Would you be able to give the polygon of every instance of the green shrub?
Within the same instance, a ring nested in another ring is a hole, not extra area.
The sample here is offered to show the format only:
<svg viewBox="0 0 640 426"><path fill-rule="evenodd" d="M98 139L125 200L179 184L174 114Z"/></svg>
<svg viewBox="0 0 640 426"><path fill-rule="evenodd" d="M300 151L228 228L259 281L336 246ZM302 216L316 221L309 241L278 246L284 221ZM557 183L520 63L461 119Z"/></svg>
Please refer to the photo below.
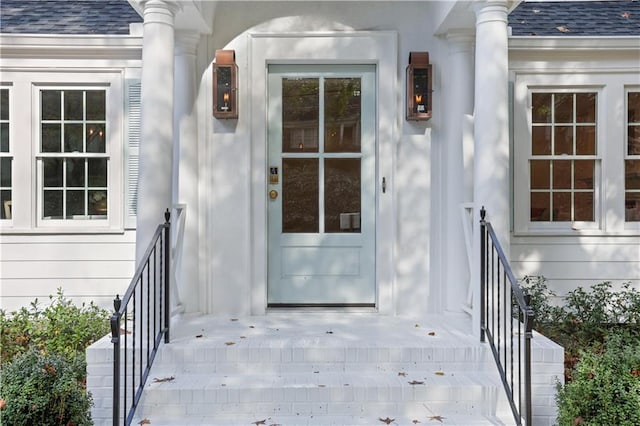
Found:
<svg viewBox="0 0 640 426"><path fill-rule="evenodd" d="M27 425L91 425L90 409L92 403L91 396L85 390L85 361L80 355L72 359L59 354L43 354L34 349L14 357L14 361L4 367L0 382L0 396L6 405L1 414L3 424L16 426Z"/></svg>
<svg viewBox="0 0 640 426"><path fill-rule="evenodd" d="M561 426L590 425L640 425L640 342L629 343L621 334L614 334L607 339L605 350L601 355L590 350L583 352L573 374L573 380L565 385L558 385L557 399L559 412L558 421Z"/></svg>
<svg viewBox="0 0 640 426"><path fill-rule="evenodd" d="M84 353L86 347L109 332L109 312L91 303L78 306L64 296L63 291L59 288L56 296L50 296L51 302L45 309L41 309L37 299L31 303L29 308L24 307L10 314L0 310L0 328L2 332L0 340L0 352L3 362L7 362L16 355L28 351L31 347L46 353L50 352L60 354L73 358L79 353Z"/></svg>

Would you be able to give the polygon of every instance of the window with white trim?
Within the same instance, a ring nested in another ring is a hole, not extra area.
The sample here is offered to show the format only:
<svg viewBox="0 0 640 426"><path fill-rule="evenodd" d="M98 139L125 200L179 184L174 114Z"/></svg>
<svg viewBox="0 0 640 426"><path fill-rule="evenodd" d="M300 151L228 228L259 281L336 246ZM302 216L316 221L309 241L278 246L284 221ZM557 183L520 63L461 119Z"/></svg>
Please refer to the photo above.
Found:
<svg viewBox="0 0 640 426"><path fill-rule="evenodd" d="M109 161L106 130L106 92L105 88L95 89L51 89L39 88L40 108L40 134L38 164L38 170L41 174L38 191L39 197L39 214L41 219L82 220L90 219L99 220L106 220L108 216L108 165Z"/></svg>
<svg viewBox="0 0 640 426"><path fill-rule="evenodd" d="M532 107L531 126L531 149L529 163L530 189L530 205L529 218L531 222L595 222L595 209L596 169L598 163L597 148L597 92L531 92Z"/></svg>
<svg viewBox="0 0 640 426"><path fill-rule="evenodd" d="M8 88L0 88L0 219L11 219L12 215L12 160L10 134L10 112L9 107L10 103L9 99L10 95Z"/></svg>
<svg viewBox="0 0 640 426"><path fill-rule="evenodd" d="M626 100L627 122L625 162L625 221L630 222L640 222L640 91L628 91Z"/></svg>
<svg viewBox="0 0 640 426"><path fill-rule="evenodd" d="M130 210L125 197L126 179L136 179L135 174L126 173L125 154L128 148L128 135L136 133L139 127L128 130L125 119L130 105L125 90L127 80L121 70L93 72L2 71L3 84L0 88L1 105L0 118L0 197L10 199L11 220L0 220L1 233L60 233L122 232L125 227L125 212Z"/></svg>

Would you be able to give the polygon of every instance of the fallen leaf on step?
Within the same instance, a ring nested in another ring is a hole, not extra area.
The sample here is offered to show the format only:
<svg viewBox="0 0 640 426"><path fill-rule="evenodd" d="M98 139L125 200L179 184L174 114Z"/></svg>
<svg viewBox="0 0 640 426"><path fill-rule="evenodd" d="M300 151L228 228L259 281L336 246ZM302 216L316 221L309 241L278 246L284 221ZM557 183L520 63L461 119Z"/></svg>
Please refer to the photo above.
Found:
<svg viewBox="0 0 640 426"><path fill-rule="evenodd" d="M229 346L234 345L235 345L235 342L225 342L225 345Z"/></svg>
<svg viewBox="0 0 640 426"><path fill-rule="evenodd" d="M246 339L246 336L240 336L240 339Z"/></svg>
<svg viewBox="0 0 640 426"><path fill-rule="evenodd" d="M421 326L419 324L415 324L415 327L418 328Z"/></svg>
<svg viewBox="0 0 640 426"><path fill-rule="evenodd" d="M255 327L256 326L250 325L249 328L254 329Z"/></svg>
<svg viewBox="0 0 640 426"><path fill-rule="evenodd" d="M232 318L231 317L230 321L234 322L239 320L236 318Z"/></svg>
<svg viewBox="0 0 640 426"><path fill-rule="evenodd" d="M251 424L258 425L266 425L266 419L264 419L262 420L256 421Z"/></svg>
<svg viewBox="0 0 640 426"><path fill-rule="evenodd" d="M416 424L421 423L419 420L415 419L411 421L413 422L411 423Z"/></svg>
<svg viewBox="0 0 640 426"><path fill-rule="evenodd" d="M318 387L323 388L327 386L323 384L319 384Z"/></svg>
<svg viewBox="0 0 640 426"><path fill-rule="evenodd" d="M168 382L172 381L176 378L173 376L169 376L171 377L158 378L154 378L153 381L157 383Z"/></svg>
<svg viewBox="0 0 640 426"><path fill-rule="evenodd" d="M142 420L137 424L142 425L146 425L151 424L151 421L147 418L146 418Z"/></svg>
<svg viewBox="0 0 640 426"><path fill-rule="evenodd" d="M428 419L431 421L438 421L442 423L443 419L445 419L446 418L441 416L437 415L439 416L432 416Z"/></svg>
<svg viewBox="0 0 640 426"><path fill-rule="evenodd" d="M440 376L444 376L446 374L442 371L437 371L433 374Z"/></svg>
<svg viewBox="0 0 640 426"><path fill-rule="evenodd" d="M378 419L382 422L386 424L390 424L395 421L395 419L391 419L388 417L384 419L380 418Z"/></svg>
<svg viewBox="0 0 640 426"><path fill-rule="evenodd" d="M326 334L333 334L333 331L326 331Z"/></svg>
<svg viewBox="0 0 640 426"><path fill-rule="evenodd" d="M203 334L199 334L199 335L194 336L197 338L202 338L203 336Z"/></svg>
<svg viewBox="0 0 640 426"><path fill-rule="evenodd" d="M407 382L411 385L421 385L425 383L422 381L418 381L414 380L410 382Z"/></svg>
<svg viewBox="0 0 640 426"><path fill-rule="evenodd" d="M437 334L433 331L432 331L427 334L430 336L434 336Z"/></svg>
<svg viewBox="0 0 640 426"><path fill-rule="evenodd" d="M407 373L405 372L400 372L399 371L398 376L406 377L407 375Z"/></svg>

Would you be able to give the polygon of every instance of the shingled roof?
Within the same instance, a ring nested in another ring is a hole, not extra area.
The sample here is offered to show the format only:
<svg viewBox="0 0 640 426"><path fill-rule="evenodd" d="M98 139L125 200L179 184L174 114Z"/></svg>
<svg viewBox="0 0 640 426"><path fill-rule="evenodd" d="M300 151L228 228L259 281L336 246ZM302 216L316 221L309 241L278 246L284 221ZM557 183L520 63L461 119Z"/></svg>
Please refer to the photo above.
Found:
<svg viewBox="0 0 640 426"><path fill-rule="evenodd" d="M640 36L640 0L580 1L570 1L524 1L509 15L509 22L513 36Z"/></svg>
<svg viewBox="0 0 640 426"><path fill-rule="evenodd" d="M53 34L84 35L88 34L121 35L129 34L129 23L142 22L142 19L126 0L0 0L0 33L11 34Z"/></svg>

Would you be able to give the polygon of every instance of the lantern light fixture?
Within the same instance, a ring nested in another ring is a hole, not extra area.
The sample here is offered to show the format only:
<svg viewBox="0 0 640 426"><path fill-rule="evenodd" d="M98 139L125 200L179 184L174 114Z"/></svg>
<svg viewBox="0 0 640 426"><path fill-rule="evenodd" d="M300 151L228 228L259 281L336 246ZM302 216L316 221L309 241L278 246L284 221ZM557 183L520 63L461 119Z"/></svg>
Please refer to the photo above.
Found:
<svg viewBox="0 0 640 426"><path fill-rule="evenodd" d="M237 66L235 62L235 50L216 50L215 55L215 61L213 65L213 116L220 119L238 119L237 102Z"/></svg>
<svg viewBox="0 0 640 426"><path fill-rule="evenodd" d="M406 71L407 104L406 119L412 121L424 121L429 120L432 116L432 66L429 62L429 56L428 52L410 52L408 65Z"/></svg>

